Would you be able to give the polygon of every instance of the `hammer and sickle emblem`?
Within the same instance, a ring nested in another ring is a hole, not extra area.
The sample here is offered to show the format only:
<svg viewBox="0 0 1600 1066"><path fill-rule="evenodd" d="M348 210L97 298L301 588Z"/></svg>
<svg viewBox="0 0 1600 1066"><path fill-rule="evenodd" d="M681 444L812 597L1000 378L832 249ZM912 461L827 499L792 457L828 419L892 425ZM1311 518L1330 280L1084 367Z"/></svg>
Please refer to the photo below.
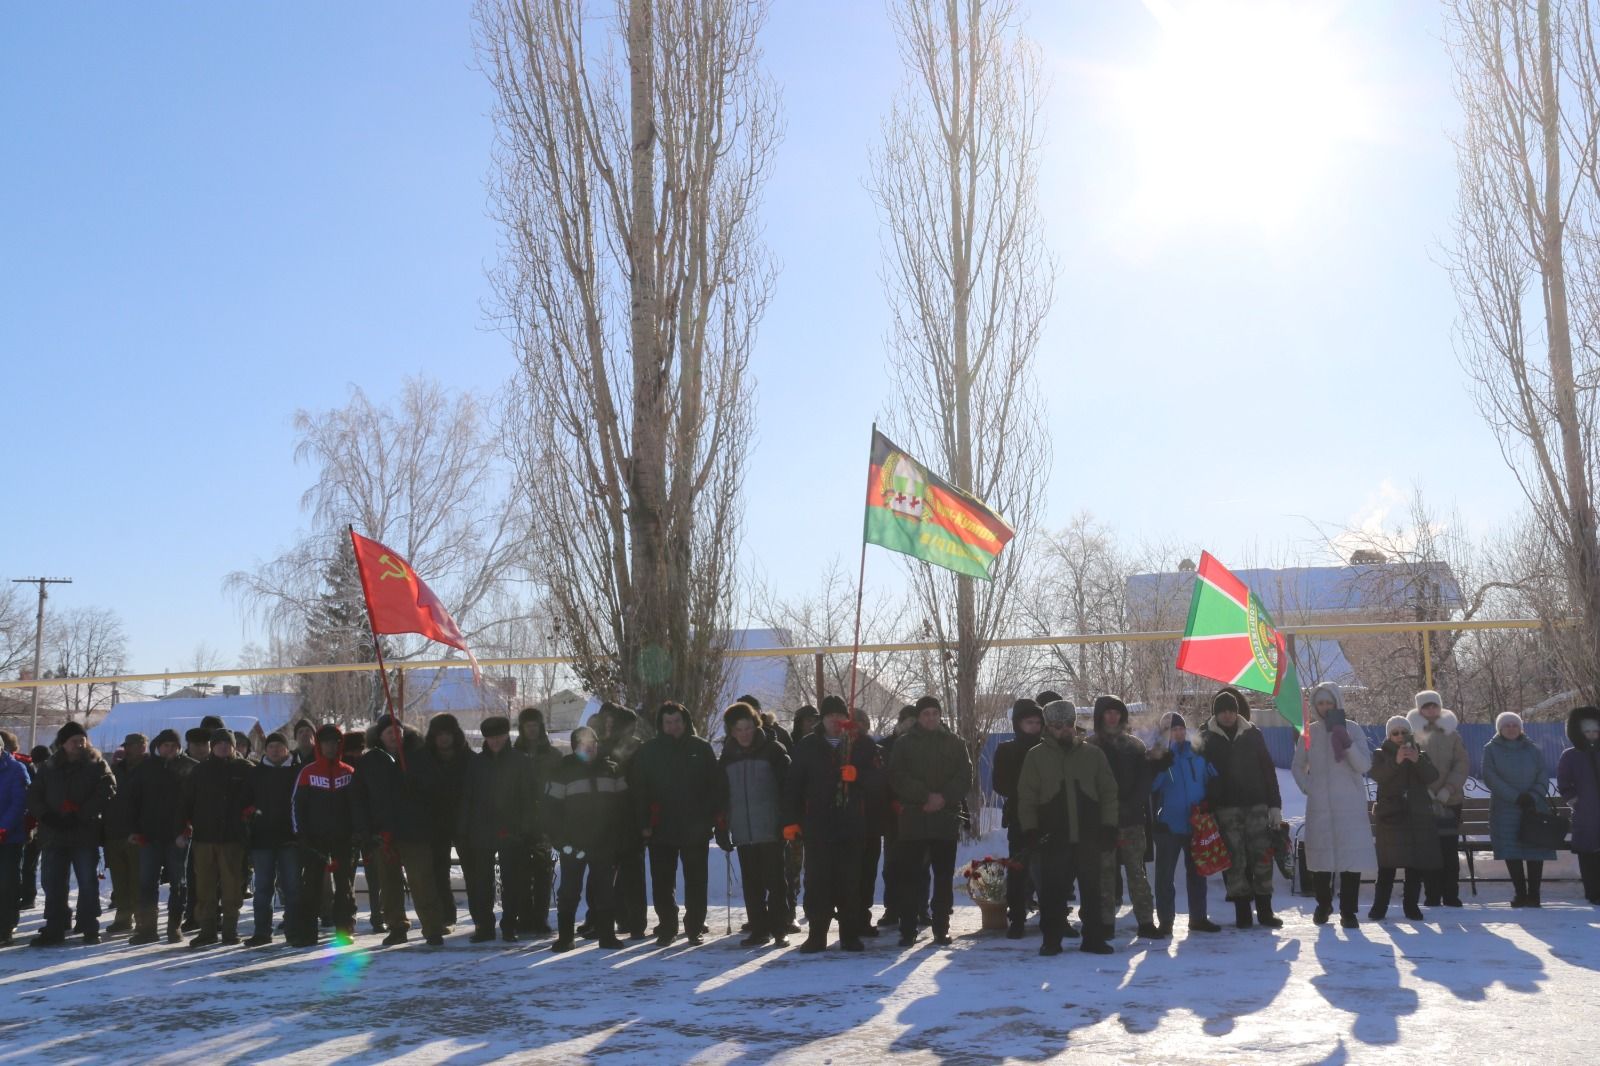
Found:
<svg viewBox="0 0 1600 1066"><path fill-rule="evenodd" d="M380 576L380 581L391 578L395 578L403 581L407 578L406 566L385 553L380 556L378 561L384 569Z"/></svg>

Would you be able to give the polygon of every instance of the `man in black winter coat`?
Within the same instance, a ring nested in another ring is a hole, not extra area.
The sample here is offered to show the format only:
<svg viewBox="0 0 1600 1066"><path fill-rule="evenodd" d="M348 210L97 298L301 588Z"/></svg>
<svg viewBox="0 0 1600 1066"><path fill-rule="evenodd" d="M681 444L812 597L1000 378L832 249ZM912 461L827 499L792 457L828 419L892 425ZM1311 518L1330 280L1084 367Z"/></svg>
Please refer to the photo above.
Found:
<svg viewBox="0 0 1600 1066"><path fill-rule="evenodd" d="M520 890L517 909L523 932L544 936L551 933L549 918L555 872L554 856L549 833L541 813L533 833L529 838L527 859L524 865L525 874L518 886ZM538 793L542 798L545 786L552 778L562 759L562 753L549 741L542 709L530 706L522 709L518 716L518 733L515 748L533 760Z"/></svg>
<svg viewBox="0 0 1600 1066"><path fill-rule="evenodd" d="M1043 726L1043 710L1034 699L1022 698L1015 702L1011 714L1014 736L997 747L992 762L992 780L994 791L1002 800L1002 827L1007 830L1008 858L1022 867L1012 871L1007 878L1008 939L1021 939L1025 934L1025 923L1034 884L1034 859L1026 845L1015 806L1018 784L1025 755L1040 742Z"/></svg>
<svg viewBox="0 0 1600 1066"><path fill-rule="evenodd" d="M651 884L657 918L656 943L664 947L677 936L679 915L674 889L681 859L685 887L684 930L691 945L703 943L706 926L709 845L716 819L725 808L726 783L711 745L697 735L692 719L683 705L668 701L659 707L656 718L657 735L641 746L632 770L630 784L641 834L649 847Z"/></svg>
<svg viewBox="0 0 1600 1066"><path fill-rule="evenodd" d="M499 864L502 907L501 935L506 942L516 942L522 916L517 912L528 840L536 827L538 797L532 759L510 745L510 720L499 715L482 720L483 748L469 762L457 838L466 845L468 902L476 929L470 942L481 943L494 939L495 869Z"/></svg>
<svg viewBox="0 0 1600 1066"><path fill-rule="evenodd" d="M139 849L129 840L133 830L128 803L131 779L138 767L147 757L148 740L142 733L130 733L124 738L120 758L115 759L112 766L115 788L107 806L103 821L105 867L111 883L114 920L106 929L107 934L114 935L132 930L137 905Z"/></svg>
<svg viewBox="0 0 1600 1066"><path fill-rule="evenodd" d="M271 942L273 933L273 904L275 892L282 896L285 915L294 907L300 884L299 850L293 842L292 794L301 768L293 763L286 738L275 732L266 737L263 758L250 771L255 811L249 827L251 866L254 872L254 934L245 941L246 946L261 946Z"/></svg>
<svg viewBox="0 0 1600 1066"><path fill-rule="evenodd" d="M625 930L630 940L644 937L648 919L645 868L645 840L631 819L616 852L613 865L612 920L619 935ZM637 734L638 715L626 708L607 702L600 707L592 722L597 741L595 760L608 763L631 782L634 759L642 743ZM588 919L577 930L579 935L588 936L594 931Z"/></svg>
<svg viewBox="0 0 1600 1066"><path fill-rule="evenodd" d="M1118 885L1123 877L1138 924L1138 936L1147 939L1161 939L1161 933L1155 923L1154 900L1146 868L1146 850L1150 840L1150 794L1158 764L1143 742L1129 731L1128 708L1119 696L1103 695L1096 699L1093 710L1094 731L1086 742L1102 750L1118 784L1118 824L1120 832L1116 847L1101 855L1101 924L1107 927L1106 938L1111 939L1121 895ZM1085 915L1085 922L1097 916Z"/></svg>
<svg viewBox="0 0 1600 1066"><path fill-rule="evenodd" d="M69 720L57 733L56 750L39 770L28 791L28 812L40 823L41 871L45 896L44 927L29 943L38 947L60 944L67 938L69 926L83 935L85 944L99 943L99 886L97 876L102 816L115 788L111 770L99 753L89 745L83 725ZM77 880L76 913L69 904L69 875Z"/></svg>
<svg viewBox="0 0 1600 1066"><path fill-rule="evenodd" d="M800 928L796 921L802 888L805 844L803 838L797 837L785 841L785 852L784 856L786 887L785 897L788 920L787 933L799 933ZM808 704L796 710L790 732L792 744L789 750L791 760L798 758L798 750L801 742L820 726L820 717L816 708Z"/></svg>
<svg viewBox="0 0 1600 1066"><path fill-rule="evenodd" d="M794 760L786 784L786 840L806 840L804 906L808 922L807 938L799 950L803 953L821 952L826 947L830 923L838 918L841 950L863 951L859 923L863 908L860 900L861 866L865 838L876 830L868 797L881 787L881 767L876 745L864 731L849 730L850 715L843 699L831 694L822 700L822 727L797 742Z"/></svg>
<svg viewBox="0 0 1600 1066"><path fill-rule="evenodd" d="M153 739L152 752L129 778L128 812L131 830L130 841L139 848L139 882L135 932L128 942L132 947L155 942L158 938L159 889L162 882L168 885L167 916L167 942L178 943L187 901L187 876L189 851L187 838L182 838L182 797L185 779L197 764L179 749L183 746L177 732L166 728Z"/></svg>
<svg viewBox="0 0 1600 1066"><path fill-rule="evenodd" d="M599 755L596 732L581 726L571 733L571 752L553 770L542 798L544 825L560 855L560 876L557 906L559 936L550 946L553 952L567 952L574 947L576 911L587 880L587 895L594 934L600 947L614 949L624 946L614 933L612 911L613 865L620 846L637 838L626 779L614 762Z"/></svg>
<svg viewBox="0 0 1600 1066"><path fill-rule="evenodd" d="M189 944L196 949L220 943L238 944L237 923L243 896L243 862L249 823L256 811L250 764L235 758L233 731L220 727L213 732L210 756L190 773L185 782L183 798L184 831L190 836L198 890L194 910L200 922L200 932Z"/></svg>
<svg viewBox="0 0 1600 1066"><path fill-rule="evenodd" d="M425 942L432 947L443 946L444 926L433 877L426 795L413 766L422 749L422 738L416 731L403 727L395 716L385 714L371 730L375 741L356 764L353 805L356 836L370 842L370 866L377 866L387 947L405 943L410 924L405 905L405 891L408 885Z"/></svg>
<svg viewBox="0 0 1600 1066"><path fill-rule="evenodd" d="M440 713L430 717L422 748L415 757L414 773L426 800L429 825L429 844L434 882L443 922L447 927L456 925L458 911L451 875L453 853L459 850L461 854L463 877L467 877L466 845L459 832L468 766L474 757L458 720L452 713Z"/></svg>

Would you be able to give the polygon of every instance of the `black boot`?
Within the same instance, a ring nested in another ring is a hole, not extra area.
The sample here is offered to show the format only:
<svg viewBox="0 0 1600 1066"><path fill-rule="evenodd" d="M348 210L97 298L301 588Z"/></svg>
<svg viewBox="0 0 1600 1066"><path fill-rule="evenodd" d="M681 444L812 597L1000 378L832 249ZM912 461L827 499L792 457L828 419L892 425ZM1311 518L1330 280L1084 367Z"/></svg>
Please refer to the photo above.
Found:
<svg viewBox="0 0 1600 1066"><path fill-rule="evenodd" d="M1543 866L1543 861L1529 861L1528 866L1528 887L1527 892L1528 906L1534 908L1542 908L1541 889Z"/></svg>
<svg viewBox="0 0 1600 1066"><path fill-rule="evenodd" d="M1254 923L1251 900L1234 900L1236 912L1236 927L1242 929L1250 928Z"/></svg>
<svg viewBox="0 0 1600 1066"><path fill-rule="evenodd" d="M1043 957L1050 957L1059 955L1062 951L1062 946L1059 940L1043 941L1039 950L1038 954Z"/></svg>
<svg viewBox="0 0 1600 1066"><path fill-rule="evenodd" d="M625 947L624 943L616 936L613 921L609 916L597 921L597 943L600 947L612 950L621 949Z"/></svg>
<svg viewBox="0 0 1600 1066"><path fill-rule="evenodd" d="M237 932L237 914L223 918L220 943L229 946L235 946L241 942Z"/></svg>
<svg viewBox="0 0 1600 1066"><path fill-rule="evenodd" d="M1316 905L1313 915L1314 925L1325 925L1332 915L1333 903L1332 874L1327 872L1313 872L1314 890Z"/></svg>
<svg viewBox="0 0 1600 1066"><path fill-rule="evenodd" d="M1221 931L1222 927L1211 921L1204 915L1191 915L1188 924L1189 932L1215 933Z"/></svg>
<svg viewBox="0 0 1600 1066"><path fill-rule="evenodd" d="M1387 878L1381 873L1375 885L1373 903L1368 916L1370 920L1381 921L1385 919L1392 895L1393 884L1392 875Z"/></svg>
<svg viewBox="0 0 1600 1066"><path fill-rule="evenodd" d="M1356 928L1359 924L1358 911L1359 907L1360 873L1341 873L1339 879L1339 893L1340 923L1343 928Z"/></svg>
<svg viewBox="0 0 1600 1066"><path fill-rule="evenodd" d="M1420 881L1410 877L1403 886L1403 909L1405 917L1412 921L1425 921L1425 916L1419 905L1422 886Z"/></svg>
<svg viewBox="0 0 1600 1066"><path fill-rule="evenodd" d="M1009 922L1006 934L1007 939L1022 939L1025 935L1025 920L1014 920Z"/></svg>
<svg viewBox="0 0 1600 1066"><path fill-rule="evenodd" d="M1262 927L1275 929L1282 928L1284 924L1283 920L1275 916L1270 895L1263 895L1255 897L1255 905L1257 921Z"/></svg>
<svg viewBox="0 0 1600 1066"><path fill-rule="evenodd" d="M575 915L563 915L558 915L558 936L551 946L551 950L558 953L570 951L574 948L575 927Z"/></svg>
<svg viewBox="0 0 1600 1066"><path fill-rule="evenodd" d="M1509 906L1515 908L1520 908L1528 905L1528 880L1523 863L1519 860L1511 860L1507 862L1508 873L1513 885L1514 894Z"/></svg>

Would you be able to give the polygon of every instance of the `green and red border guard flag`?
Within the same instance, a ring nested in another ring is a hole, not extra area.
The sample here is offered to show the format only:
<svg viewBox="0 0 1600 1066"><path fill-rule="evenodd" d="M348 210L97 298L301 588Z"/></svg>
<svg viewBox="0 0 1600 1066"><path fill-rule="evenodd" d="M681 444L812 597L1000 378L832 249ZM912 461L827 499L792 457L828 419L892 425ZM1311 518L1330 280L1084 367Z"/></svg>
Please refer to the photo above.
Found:
<svg viewBox="0 0 1600 1066"><path fill-rule="evenodd" d="M1286 642L1258 597L1209 553L1201 553L1190 609L1176 665L1178 669L1198 676L1274 696L1277 708L1284 718L1303 730L1303 700L1295 664L1287 651Z"/></svg>
<svg viewBox="0 0 1600 1066"><path fill-rule="evenodd" d="M373 635L413 633L466 652L476 677L478 673L477 663L455 621L439 599L402 556L376 541L357 534L352 527L350 534Z"/></svg>
<svg viewBox="0 0 1600 1066"><path fill-rule="evenodd" d="M865 541L965 575L990 580L995 559L1014 535L1013 529L996 513L965 490L957 488L928 469L874 428L865 521Z"/></svg>

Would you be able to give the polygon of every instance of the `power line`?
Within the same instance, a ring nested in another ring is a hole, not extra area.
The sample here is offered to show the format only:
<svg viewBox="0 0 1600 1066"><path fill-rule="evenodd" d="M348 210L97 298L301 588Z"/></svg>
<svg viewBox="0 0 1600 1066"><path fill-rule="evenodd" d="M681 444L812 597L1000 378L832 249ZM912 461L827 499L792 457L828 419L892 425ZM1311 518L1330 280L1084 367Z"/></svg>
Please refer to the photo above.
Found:
<svg viewBox="0 0 1600 1066"><path fill-rule="evenodd" d="M31 707L29 741L29 750L37 745L37 732L40 689L37 683L40 679L42 664L42 639L45 609L45 602L48 597L47 586L51 584L68 584L73 582L71 578L31 577L32 578L13 579L13 583L38 584L38 602L35 647L32 675L32 680L36 682L31 691Z"/></svg>

